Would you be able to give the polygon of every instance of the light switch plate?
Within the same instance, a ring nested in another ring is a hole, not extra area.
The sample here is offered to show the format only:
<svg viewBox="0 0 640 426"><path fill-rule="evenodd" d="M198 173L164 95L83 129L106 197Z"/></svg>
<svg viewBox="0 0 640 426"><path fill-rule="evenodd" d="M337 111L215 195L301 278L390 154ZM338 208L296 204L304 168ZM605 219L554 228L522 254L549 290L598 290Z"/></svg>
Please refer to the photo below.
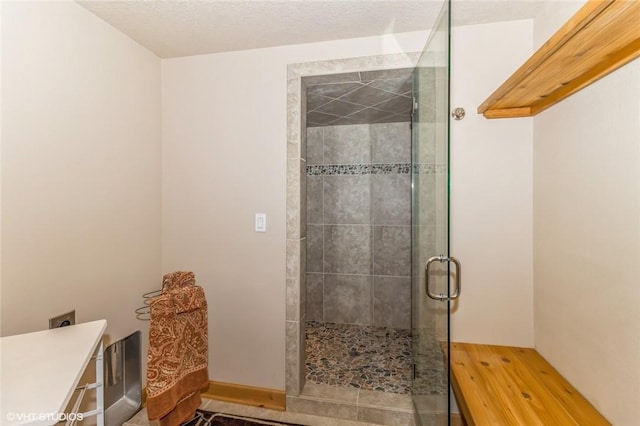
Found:
<svg viewBox="0 0 640 426"><path fill-rule="evenodd" d="M255 232L266 232L266 214L264 213L256 213L255 218Z"/></svg>

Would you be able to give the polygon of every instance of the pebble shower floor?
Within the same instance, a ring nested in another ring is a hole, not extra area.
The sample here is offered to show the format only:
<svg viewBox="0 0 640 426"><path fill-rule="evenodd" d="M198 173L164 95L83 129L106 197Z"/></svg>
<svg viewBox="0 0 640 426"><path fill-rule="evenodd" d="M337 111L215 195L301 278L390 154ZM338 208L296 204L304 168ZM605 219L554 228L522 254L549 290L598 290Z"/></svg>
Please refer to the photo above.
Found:
<svg viewBox="0 0 640 426"><path fill-rule="evenodd" d="M409 330L400 330L381 327L315 322L311 321L306 323L307 372L306 379L315 383L358 388L392 393L409 394L411 383L411 335Z"/></svg>
<svg viewBox="0 0 640 426"><path fill-rule="evenodd" d="M410 330L394 329L383 327L327 323L308 321L306 325L306 380L316 383L401 394L411 394L411 351L412 338ZM432 349L421 355L424 359L419 364L423 366L417 373L424 381L418 380L414 385L424 382L423 389L414 389L414 392L445 395L447 388L446 372L443 367L444 361L438 343L434 342L425 346Z"/></svg>

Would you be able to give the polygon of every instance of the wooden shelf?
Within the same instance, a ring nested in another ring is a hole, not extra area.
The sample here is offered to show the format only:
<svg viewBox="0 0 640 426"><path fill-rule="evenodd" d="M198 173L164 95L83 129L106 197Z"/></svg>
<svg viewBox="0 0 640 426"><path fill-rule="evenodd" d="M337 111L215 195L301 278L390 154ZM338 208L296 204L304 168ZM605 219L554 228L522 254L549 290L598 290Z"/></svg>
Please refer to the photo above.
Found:
<svg viewBox="0 0 640 426"><path fill-rule="evenodd" d="M589 0L581 9L486 100L478 108L478 113L482 113L486 118L528 117L533 116L640 56L640 0Z"/></svg>

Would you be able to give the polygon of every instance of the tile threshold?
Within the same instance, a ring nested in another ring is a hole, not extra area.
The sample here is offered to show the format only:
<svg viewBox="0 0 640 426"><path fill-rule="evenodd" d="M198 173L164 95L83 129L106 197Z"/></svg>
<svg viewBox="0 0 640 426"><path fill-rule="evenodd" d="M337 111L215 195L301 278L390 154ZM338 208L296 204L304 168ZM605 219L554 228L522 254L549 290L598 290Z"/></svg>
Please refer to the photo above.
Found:
<svg viewBox="0 0 640 426"><path fill-rule="evenodd" d="M287 396L287 410L311 414L323 414L328 413L333 417L356 421L366 421L376 425L394 425L411 426L415 425L415 411L411 395L389 393L359 389L317 384L312 382L307 382L298 397Z"/></svg>
<svg viewBox="0 0 640 426"><path fill-rule="evenodd" d="M320 385L315 383L307 382L300 396L305 399L322 401L337 402L365 407L387 409L395 411L413 413L412 400L411 396L406 394L395 394L352 388L342 388L338 386ZM322 390L327 388L342 389L347 391L342 395L352 390L356 395L356 400L352 401L347 397L337 397L318 395ZM382 400L382 402L374 403L361 402L361 394L365 393L377 396L378 401ZM398 407L398 403L404 405L404 408Z"/></svg>

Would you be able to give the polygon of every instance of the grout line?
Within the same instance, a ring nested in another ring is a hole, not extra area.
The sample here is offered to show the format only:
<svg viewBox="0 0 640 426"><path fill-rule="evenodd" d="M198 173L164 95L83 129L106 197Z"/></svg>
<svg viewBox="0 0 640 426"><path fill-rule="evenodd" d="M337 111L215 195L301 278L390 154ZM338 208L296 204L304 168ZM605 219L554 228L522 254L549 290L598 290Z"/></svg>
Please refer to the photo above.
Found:
<svg viewBox="0 0 640 426"><path fill-rule="evenodd" d="M323 224L322 229L322 245L323 243L322 252L322 273L323 271L322 280L322 319L324 323L326 321L325 312L325 274L324 276L325 268L325 205L324 192L325 180L323 175L322 178L321 198L322 208L322 220ZM325 130L323 127L322 132L321 144L322 150L322 165L325 161Z"/></svg>

